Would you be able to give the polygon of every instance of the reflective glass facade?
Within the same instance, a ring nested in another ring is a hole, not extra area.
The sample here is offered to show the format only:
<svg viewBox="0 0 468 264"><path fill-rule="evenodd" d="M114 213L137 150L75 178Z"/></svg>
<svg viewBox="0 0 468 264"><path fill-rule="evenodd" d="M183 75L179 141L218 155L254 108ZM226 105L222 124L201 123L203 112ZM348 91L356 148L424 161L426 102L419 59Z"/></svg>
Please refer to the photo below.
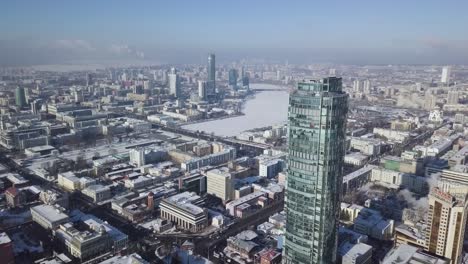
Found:
<svg viewBox="0 0 468 264"><path fill-rule="evenodd" d="M208 67L207 71L208 77L208 81L214 82L212 83L215 84L216 77L215 59L215 55L213 54L209 54L208 59Z"/></svg>
<svg viewBox="0 0 468 264"><path fill-rule="evenodd" d="M286 195L286 208L287 214L286 237L284 248L284 263L291 264L305 263L309 264L336 263L337 231L339 215L342 179L342 169L344 161L345 148L346 119L348 107L348 96L342 90L342 78L330 77L319 80L307 80L299 83L297 89L290 94L289 104L288 127L289 150L288 163L288 173Z"/></svg>

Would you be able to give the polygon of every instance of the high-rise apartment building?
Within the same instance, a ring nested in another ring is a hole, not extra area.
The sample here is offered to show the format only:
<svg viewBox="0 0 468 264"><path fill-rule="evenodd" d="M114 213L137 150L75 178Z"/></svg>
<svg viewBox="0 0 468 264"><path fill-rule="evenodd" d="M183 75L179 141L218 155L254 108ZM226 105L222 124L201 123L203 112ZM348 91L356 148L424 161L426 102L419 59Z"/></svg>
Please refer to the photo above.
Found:
<svg viewBox="0 0 468 264"><path fill-rule="evenodd" d="M424 107L426 110L432 110L436 107L437 97L431 93L427 92L426 92L425 96Z"/></svg>
<svg viewBox="0 0 468 264"><path fill-rule="evenodd" d="M336 263L337 237L337 232L340 208L340 196L342 188L342 169L344 161L345 146L346 119L348 108L348 95L342 91L342 78L329 77L318 80L305 80L299 83L297 89L290 94L288 122L289 148L288 171L286 198L287 221L284 250L284 263L291 264L323 264Z"/></svg>
<svg viewBox="0 0 468 264"><path fill-rule="evenodd" d="M353 91L359 93L357 92L362 92L362 84L360 80L354 80L353 83Z"/></svg>
<svg viewBox="0 0 468 264"><path fill-rule="evenodd" d="M364 93L366 94L370 94L371 90L371 84L370 80L366 79L368 80L365 80L363 84L364 88L362 89L364 89Z"/></svg>
<svg viewBox="0 0 468 264"><path fill-rule="evenodd" d="M208 83L205 81L198 80L198 95L199 99L204 100L206 99L208 87Z"/></svg>
<svg viewBox="0 0 468 264"><path fill-rule="evenodd" d="M459 92L457 91L449 91L448 93L447 100L447 104L451 105L456 104L460 103L459 102Z"/></svg>
<svg viewBox="0 0 468 264"><path fill-rule="evenodd" d="M169 74L168 73L169 85L169 90L170 94L175 96L177 99L180 95L180 84L179 77L175 68L171 68L171 70Z"/></svg>
<svg viewBox="0 0 468 264"><path fill-rule="evenodd" d="M445 66L444 68L443 66L441 78L441 83L448 84L449 84L450 80L451 68L450 66Z"/></svg>
<svg viewBox="0 0 468 264"><path fill-rule="evenodd" d="M465 229L467 221L468 203L466 194L460 195L455 195L444 192L437 188L433 188L428 196L429 200L429 208L427 216L427 221L428 227L426 235L426 247L425 249L431 253L451 259L451 263L457 264L460 263L462 257Z"/></svg>
<svg viewBox="0 0 468 264"><path fill-rule="evenodd" d="M131 164L136 166L139 167L143 166L146 164L145 153L145 149L143 148L139 148L135 149L132 149L129 151L130 161Z"/></svg>

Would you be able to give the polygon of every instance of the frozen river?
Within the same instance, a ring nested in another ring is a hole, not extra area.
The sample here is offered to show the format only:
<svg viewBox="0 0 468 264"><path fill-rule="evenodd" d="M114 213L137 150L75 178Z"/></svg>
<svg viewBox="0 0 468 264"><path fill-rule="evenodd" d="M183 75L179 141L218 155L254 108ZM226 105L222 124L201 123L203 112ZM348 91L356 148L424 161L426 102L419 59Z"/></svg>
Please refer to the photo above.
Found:
<svg viewBox="0 0 468 264"><path fill-rule="evenodd" d="M244 105L243 112L245 115L236 117L210 121L183 126L185 129L204 131L208 133L213 133L219 136L234 136L246 130L278 124L287 121L288 101L288 93L285 91L263 91L255 94L254 97L247 100ZM267 84L252 84L250 89L275 89L281 87Z"/></svg>

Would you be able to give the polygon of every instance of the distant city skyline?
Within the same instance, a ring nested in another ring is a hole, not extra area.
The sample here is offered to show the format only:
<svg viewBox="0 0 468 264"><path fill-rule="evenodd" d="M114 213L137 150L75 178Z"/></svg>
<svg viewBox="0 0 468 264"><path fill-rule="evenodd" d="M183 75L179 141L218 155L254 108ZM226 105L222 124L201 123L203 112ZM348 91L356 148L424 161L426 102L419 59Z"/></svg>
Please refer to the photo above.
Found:
<svg viewBox="0 0 468 264"><path fill-rule="evenodd" d="M165 63L201 63L209 53L216 53L220 63L243 58L262 58L270 60L287 60L292 63L321 63L326 62L352 64L465 64L468 60L468 33L465 26L468 22L465 12L468 3L461 1L342 1L295 1L291 2L267 1L145 1L137 3L125 1L81 1L77 2L37 1L4 1L0 6L0 28L2 32L0 39L0 66L47 64L71 62L147 61Z"/></svg>

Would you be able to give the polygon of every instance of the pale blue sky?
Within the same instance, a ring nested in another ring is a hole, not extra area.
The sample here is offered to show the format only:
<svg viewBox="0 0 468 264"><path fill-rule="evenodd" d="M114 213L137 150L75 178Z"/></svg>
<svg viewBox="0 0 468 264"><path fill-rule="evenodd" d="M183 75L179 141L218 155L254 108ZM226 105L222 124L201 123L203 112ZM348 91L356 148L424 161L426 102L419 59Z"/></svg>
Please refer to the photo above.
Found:
<svg viewBox="0 0 468 264"><path fill-rule="evenodd" d="M143 59L172 63L196 62L208 52L214 51L221 60L244 58L261 58L302 62L383 63L466 63L468 56L468 1L460 0L405 0L350 0L310 1L292 0L288 1L262 0L211 1L206 0L166 1L81 0L77 1L41 0L16 0L0 2L0 61L4 64L27 64L56 62L74 60Z"/></svg>

